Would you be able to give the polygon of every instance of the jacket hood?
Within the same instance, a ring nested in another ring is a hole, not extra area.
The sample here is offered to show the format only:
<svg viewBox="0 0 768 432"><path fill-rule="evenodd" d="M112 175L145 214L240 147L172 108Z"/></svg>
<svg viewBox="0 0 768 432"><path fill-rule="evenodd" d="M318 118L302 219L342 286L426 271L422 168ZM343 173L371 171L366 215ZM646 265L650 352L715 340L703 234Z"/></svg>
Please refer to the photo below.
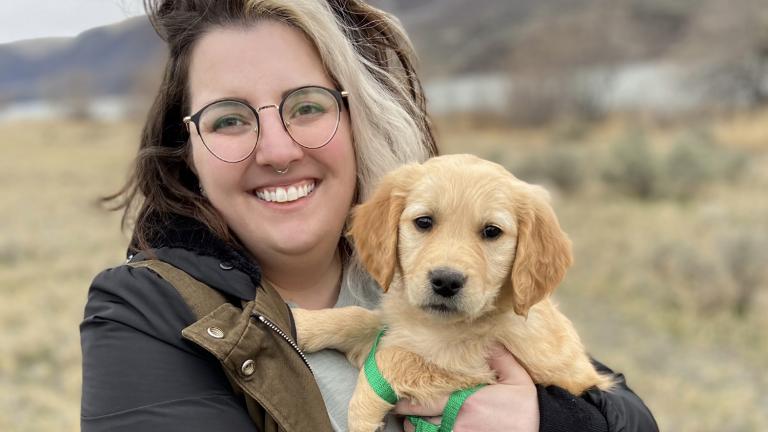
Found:
<svg viewBox="0 0 768 432"><path fill-rule="evenodd" d="M145 258L158 258L178 266L182 260L176 259L191 253L200 258L206 257L214 259L218 263L218 267L226 270L235 269L249 276L254 286L259 286L261 282L261 271L259 267L249 256L247 252L240 247L224 241L202 223L192 218L174 214L153 217L149 222L154 226L163 228L154 230L148 240L151 250L147 251L141 251L136 247L136 242L132 241L127 252L127 258L131 260L140 253Z"/></svg>

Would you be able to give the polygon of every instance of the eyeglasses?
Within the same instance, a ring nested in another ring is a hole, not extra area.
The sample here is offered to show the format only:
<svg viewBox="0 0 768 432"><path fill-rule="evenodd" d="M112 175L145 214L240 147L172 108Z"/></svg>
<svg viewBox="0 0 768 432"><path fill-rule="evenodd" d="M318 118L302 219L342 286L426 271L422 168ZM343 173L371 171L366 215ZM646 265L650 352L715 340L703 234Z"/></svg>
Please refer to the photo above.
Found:
<svg viewBox="0 0 768 432"><path fill-rule="evenodd" d="M257 145L260 134L259 112L268 108L278 109L284 129L296 144L309 149L316 149L325 146L335 135L339 125L341 109L348 92L316 86L305 86L293 90L284 97L279 105L267 105L255 108L243 100L227 99L213 102L205 106L197 112L183 119L185 124L194 123L198 134L206 148L216 157L224 162L235 163L245 160L252 154Z"/></svg>

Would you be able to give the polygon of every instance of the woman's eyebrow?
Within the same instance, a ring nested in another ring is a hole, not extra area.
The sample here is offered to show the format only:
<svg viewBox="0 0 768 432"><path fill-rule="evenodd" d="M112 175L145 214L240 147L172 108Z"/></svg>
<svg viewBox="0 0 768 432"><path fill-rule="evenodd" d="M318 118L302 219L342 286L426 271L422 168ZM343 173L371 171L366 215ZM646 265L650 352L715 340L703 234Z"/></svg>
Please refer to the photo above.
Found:
<svg viewBox="0 0 768 432"><path fill-rule="evenodd" d="M193 108L189 109L194 112L201 110L204 106L205 107L212 105L216 103L230 101L243 103L250 106L250 102L243 98L231 96L224 96L221 97L205 101L197 109Z"/></svg>
<svg viewBox="0 0 768 432"><path fill-rule="evenodd" d="M214 103L226 101L234 101L244 103L256 107L255 104L253 104L248 100L244 98L235 96L224 96L217 98L206 101L200 106L203 107ZM324 85L318 84L302 84L285 90L281 92L279 100L272 102L277 104L281 102L287 95L298 89L308 87L325 87Z"/></svg>
<svg viewBox="0 0 768 432"><path fill-rule="evenodd" d="M285 98L287 95L296 90L307 87L315 87L332 88L336 88L334 87L328 87L325 85L313 83L309 83L301 85L300 85L283 91L280 96L281 100Z"/></svg>

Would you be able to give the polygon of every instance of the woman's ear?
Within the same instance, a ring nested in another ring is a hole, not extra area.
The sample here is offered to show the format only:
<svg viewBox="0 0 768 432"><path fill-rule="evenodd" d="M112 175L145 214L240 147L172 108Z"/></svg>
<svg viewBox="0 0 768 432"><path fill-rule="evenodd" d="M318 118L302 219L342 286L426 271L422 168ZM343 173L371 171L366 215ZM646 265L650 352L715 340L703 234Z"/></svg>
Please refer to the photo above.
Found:
<svg viewBox="0 0 768 432"><path fill-rule="evenodd" d="M399 219L406 203L407 196L413 185L421 176L422 169L420 165L410 164L397 169L384 176L371 197L353 210L351 226L348 233L352 237L359 259L369 273L385 292L389 289L398 261L398 252L397 248Z"/></svg>
<svg viewBox="0 0 768 432"><path fill-rule="evenodd" d="M516 251L508 285L502 288L502 301L509 303L501 307L511 306L518 315L527 316L529 310L532 306L551 294L564 277L567 270L573 262L571 241L562 230L554 212L549 203L549 195L542 187L520 183L514 188L522 191L513 205L513 210L517 216L518 230Z"/></svg>

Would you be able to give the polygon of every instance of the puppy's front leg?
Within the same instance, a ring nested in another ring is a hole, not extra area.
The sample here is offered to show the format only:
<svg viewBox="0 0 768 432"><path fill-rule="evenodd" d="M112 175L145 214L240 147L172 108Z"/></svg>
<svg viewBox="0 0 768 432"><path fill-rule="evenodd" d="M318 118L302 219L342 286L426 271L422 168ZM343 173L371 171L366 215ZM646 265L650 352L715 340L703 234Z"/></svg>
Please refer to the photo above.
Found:
<svg viewBox="0 0 768 432"><path fill-rule="evenodd" d="M297 331L297 341L301 349L311 353L324 349L335 349L345 353L352 363L359 367L364 359L382 325L380 317L378 312L355 306L339 308L316 310L292 309Z"/></svg>
<svg viewBox="0 0 768 432"><path fill-rule="evenodd" d="M348 419L348 430L351 432L374 432L383 426L383 420L386 415L394 406L383 399L375 393L368 381L364 369L361 369L355 389L349 406Z"/></svg>

